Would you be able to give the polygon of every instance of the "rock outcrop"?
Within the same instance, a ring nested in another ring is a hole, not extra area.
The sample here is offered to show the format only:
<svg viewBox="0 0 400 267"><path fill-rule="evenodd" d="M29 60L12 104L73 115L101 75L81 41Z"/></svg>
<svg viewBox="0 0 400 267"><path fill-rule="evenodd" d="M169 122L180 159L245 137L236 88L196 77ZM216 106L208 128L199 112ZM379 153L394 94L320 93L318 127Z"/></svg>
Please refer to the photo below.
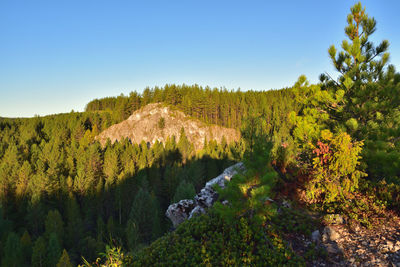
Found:
<svg viewBox="0 0 400 267"><path fill-rule="evenodd" d="M166 216L172 221L174 227L176 227L181 223L187 219L191 218L197 214L206 213L207 208L211 207L218 198L218 194L213 188L216 184L222 188L224 188L227 181L230 181L232 177L240 171L244 171L245 169L243 163L240 162L224 170L224 172L215 178L206 183L205 187L195 196L194 200L181 200L177 203L171 204L168 208L166 212Z"/></svg>
<svg viewBox="0 0 400 267"><path fill-rule="evenodd" d="M168 137L175 136L178 143L182 127L184 128L185 134L196 150L202 149L204 144L204 140L216 140L219 144L225 136L227 144L239 140L240 134L237 130L204 123L196 119L191 118L187 116L182 112L161 103L155 103L147 105L139 110L135 111L128 119L112 126L100 133L96 138L103 146L109 138L112 143L128 137L132 143L139 143L143 141L150 145L154 144L157 141L165 143Z"/></svg>

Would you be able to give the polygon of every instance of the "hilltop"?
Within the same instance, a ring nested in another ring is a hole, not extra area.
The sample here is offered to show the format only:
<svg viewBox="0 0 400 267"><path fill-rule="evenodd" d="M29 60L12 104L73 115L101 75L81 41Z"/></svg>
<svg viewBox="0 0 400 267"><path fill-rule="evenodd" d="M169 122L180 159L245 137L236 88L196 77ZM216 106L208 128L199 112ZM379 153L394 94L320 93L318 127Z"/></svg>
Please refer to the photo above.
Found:
<svg viewBox="0 0 400 267"><path fill-rule="evenodd" d="M205 123L187 116L182 112L174 109L161 103L154 103L147 105L136 111L126 120L112 126L100 133L96 138L103 146L109 138L113 143L124 138L129 138L132 143L139 143L143 141L147 143L153 144L157 141L165 143L168 138L174 136L179 139L182 127L188 139L194 146L196 150L202 149L205 139L208 141L215 140L220 144L224 136L228 144L239 140L240 134L237 130L233 129Z"/></svg>

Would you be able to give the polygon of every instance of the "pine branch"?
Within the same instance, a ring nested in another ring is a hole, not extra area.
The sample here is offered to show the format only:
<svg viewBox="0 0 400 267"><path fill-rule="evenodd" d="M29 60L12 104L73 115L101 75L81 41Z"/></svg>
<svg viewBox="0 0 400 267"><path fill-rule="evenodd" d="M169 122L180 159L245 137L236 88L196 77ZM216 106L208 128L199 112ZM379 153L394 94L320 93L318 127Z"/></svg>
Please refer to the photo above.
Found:
<svg viewBox="0 0 400 267"><path fill-rule="evenodd" d="M338 86L340 86L331 76L328 72L325 71L325 74Z"/></svg>

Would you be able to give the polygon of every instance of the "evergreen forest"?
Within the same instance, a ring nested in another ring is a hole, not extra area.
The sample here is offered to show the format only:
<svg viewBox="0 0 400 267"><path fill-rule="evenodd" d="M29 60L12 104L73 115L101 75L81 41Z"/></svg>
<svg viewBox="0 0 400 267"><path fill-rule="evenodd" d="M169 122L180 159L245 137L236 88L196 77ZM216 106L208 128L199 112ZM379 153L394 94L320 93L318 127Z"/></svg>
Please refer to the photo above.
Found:
<svg viewBox="0 0 400 267"><path fill-rule="evenodd" d="M29 118L0 118L0 266L282 266L306 266L316 259L326 259L326 252L311 244L303 254L295 252L286 240L289 235L310 235L317 223L302 212L281 207L282 199L318 214L340 214L349 222L368 228L379 226L383 218L400 213L400 75L389 61L389 42L372 43L370 36L377 30L375 19L368 14L360 2L350 8L345 30L346 38L339 46L329 46L328 55L339 76L336 80L326 73L320 75L320 82L313 84L301 75L292 87L265 91L246 91L188 85L167 84L163 87L145 88L143 92L91 100L83 111ZM127 119L133 112L149 104L160 102L179 110L191 117L207 123L237 129L241 134L241 141L229 143L205 140L202 150L195 151L182 132L180 136L172 136L164 143L132 143L127 139L101 145L94 137L112 125ZM245 163L246 171L235 176L225 189L216 188L221 199L228 200L228 206L218 202L205 214L186 221L174 229L165 214L169 205L183 199L192 199L209 180L221 174L224 169L240 161Z"/></svg>

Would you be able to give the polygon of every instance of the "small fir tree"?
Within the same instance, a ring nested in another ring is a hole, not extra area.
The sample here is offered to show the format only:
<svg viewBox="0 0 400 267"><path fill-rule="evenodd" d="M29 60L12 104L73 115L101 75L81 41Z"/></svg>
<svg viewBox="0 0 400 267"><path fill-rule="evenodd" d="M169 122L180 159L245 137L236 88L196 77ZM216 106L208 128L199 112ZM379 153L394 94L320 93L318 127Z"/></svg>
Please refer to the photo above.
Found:
<svg viewBox="0 0 400 267"><path fill-rule="evenodd" d="M73 267L72 262L71 264L70 259L67 251L64 249L62 254L56 266L57 267Z"/></svg>

